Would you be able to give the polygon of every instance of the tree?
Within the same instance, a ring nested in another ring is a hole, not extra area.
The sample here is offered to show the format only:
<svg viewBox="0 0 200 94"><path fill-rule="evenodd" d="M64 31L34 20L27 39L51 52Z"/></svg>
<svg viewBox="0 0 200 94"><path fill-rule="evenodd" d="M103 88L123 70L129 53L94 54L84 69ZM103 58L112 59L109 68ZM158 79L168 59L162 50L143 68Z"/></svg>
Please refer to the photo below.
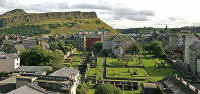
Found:
<svg viewBox="0 0 200 94"><path fill-rule="evenodd" d="M157 41L152 41L150 44L149 49L154 55L159 57L163 55L164 55L165 52L161 42Z"/></svg>
<svg viewBox="0 0 200 94"><path fill-rule="evenodd" d="M65 43L67 44L72 44L74 46L72 47L77 47L77 43L73 40L70 40Z"/></svg>
<svg viewBox="0 0 200 94"><path fill-rule="evenodd" d="M85 84L80 84L78 85L76 90L76 94L88 94L88 88L86 84L84 83Z"/></svg>
<svg viewBox="0 0 200 94"><path fill-rule="evenodd" d="M58 43L59 42L52 42L50 46L50 50L54 51L59 48Z"/></svg>
<svg viewBox="0 0 200 94"><path fill-rule="evenodd" d="M141 49L141 45L137 42L136 42L134 43L133 43L132 47L128 50L132 53L130 54L133 54L135 55L139 53Z"/></svg>
<svg viewBox="0 0 200 94"><path fill-rule="evenodd" d="M103 85L98 85L96 90L95 93L96 94L122 94L121 89L110 84L101 84Z"/></svg>
<svg viewBox="0 0 200 94"><path fill-rule="evenodd" d="M60 50L65 54L68 52L66 51L69 51L74 48L73 44L67 44L67 46L63 40L58 41L60 42L52 42L50 46L50 50L54 51L57 50L55 49Z"/></svg>
<svg viewBox="0 0 200 94"><path fill-rule="evenodd" d="M98 41L94 43L94 48L98 51L102 50L103 43L100 41Z"/></svg>
<svg viewBox="0 0 200 94"><path fill-rule="evenodd" d="M11 53L12 46L13 47L15 46L11 43L5 43L3 46L2 51L6 52L7 53Z"/></svg>
<svg viewBox="0 0 200 94"><path fill-rule="evenodd" d="M62 40L61 39L58 43L59 48L57 49L62 50L63 53L66 53L65 44L66 43Z"/></svg>
<svg viewBox="0 0 200 94"><path fill-rule="evenodd" d="M61 52L57 50L53 51L46 50L39 46L36 46L31 49L32 50L27 49L21 52L23 53L19 53L21 54L19 55L21 60L20 61L21 64L27 66L40 66L38 65L47 66L52 66L53 69L58 69L62 67L62 63L64 62L64 54Z"/></svg>

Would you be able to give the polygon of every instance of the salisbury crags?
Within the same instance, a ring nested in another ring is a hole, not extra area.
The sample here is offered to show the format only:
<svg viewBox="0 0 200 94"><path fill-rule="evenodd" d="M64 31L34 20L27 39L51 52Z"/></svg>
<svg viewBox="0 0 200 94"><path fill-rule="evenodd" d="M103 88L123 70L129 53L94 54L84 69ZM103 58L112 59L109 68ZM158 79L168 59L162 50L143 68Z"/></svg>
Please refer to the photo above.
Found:
<svg viewBox="0 0 200 94"><path fill-rule="evenodd" d="M24 10L20 9L14 9L16 10L9 11L1 15L0 16L0 28L5 27L11 27L20 25L25 24L29 24L36 23L42 20L51 19L63 18L67 19L74 18L97 18L97 14L94 12L82 12L78 11L72 12L59 12L43 13L26 13Z"/></svg>

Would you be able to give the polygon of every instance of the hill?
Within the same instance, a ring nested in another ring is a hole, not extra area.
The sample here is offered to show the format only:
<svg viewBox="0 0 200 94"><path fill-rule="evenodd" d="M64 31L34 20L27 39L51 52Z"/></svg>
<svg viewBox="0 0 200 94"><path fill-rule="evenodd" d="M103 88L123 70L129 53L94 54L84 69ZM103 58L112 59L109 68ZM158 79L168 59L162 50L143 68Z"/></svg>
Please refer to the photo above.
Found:
<svg viewBox="0 0 200 94"><path fill-rule="evenodd" d="M78 11L70 12L60 12L40 13L28 13L21 9L16 9L7 12L1 15L0 16L0 34L3 34L8 33L8 34L12 33L25 35L28 34L27 32L33 33L36 30L35 27L38 28L42 32L38 32L35 34L30 34L28 35L34 35L32 36L49 33L47 31L54 35L64 34L68 34L70 33L72 34L78 31L95 31L100 30L105 31L109 31L112 33L116 33L116 30L115 30L111 27L98 18L96 13L94 12L82 12ZM25 28L29 26L29 30L24 31L21 27ZM13 31L13 28L17 29L15 30L17 31ZM24 34L25 31L26 33L27 34ZM20 32L21 32L23 33L19 33Z"/></svg>

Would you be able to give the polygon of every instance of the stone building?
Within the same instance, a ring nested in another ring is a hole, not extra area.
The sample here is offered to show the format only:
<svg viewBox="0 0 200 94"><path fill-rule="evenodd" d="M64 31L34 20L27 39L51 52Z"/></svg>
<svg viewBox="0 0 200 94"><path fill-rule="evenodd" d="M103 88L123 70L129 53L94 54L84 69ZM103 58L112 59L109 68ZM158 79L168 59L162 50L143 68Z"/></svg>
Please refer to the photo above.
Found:
<svg viewBox="0 0 200 94"><path fill-rule="evenodd" d="M86 35L76 34L75 36L74 34L74 39L76 42L78 46L78 49L82 50L86 49Z"/></svg>
<svg viewBox="0 0 200 94"><path fill-rule="evenodd" d="M200 41L195 41L189 48L189 69L193 74L194 75L200 77L200 61L199 63L200 59L200 52L199 54L200 50Z"/></svg>
<svg viewBox="0 0 200 94"><path fill-rule="evenodd" d="M17 76L16 81L16 87L19 88L30 83L40 87L46 89L47 91L58 92L62 94L76 94L76 90L77 86L80 82L80 77L79 71L71 67L67 68L68 67L65 67L52 73L48 75L37 75L28 73L22 74L19 75L21 76Z"/></svg>
<svg viewBox="0 0 200 94"><path fill-rule="evenodd" d="M12 72L13 71L20 66L20 58L16 55L18 54L10 53L12 54L7 54L3 52L0 52L0 64L1 62L0 68L0 72Z"/></svg>
<svg viewBox="0 0 200 94"><path fill-rule="evenodd" d="M111 35L105 38L105 40L103 42L103 50L106 50L104 49L108 50L112 50L112 55L113 53L115 57L118 53L114 53L114 51L117 47L121 47L121 48L123 52L124 55L126 50L127 51L133 44L133 40L129 37L125 35L121 34L116 34L118 35Z"/></svg>

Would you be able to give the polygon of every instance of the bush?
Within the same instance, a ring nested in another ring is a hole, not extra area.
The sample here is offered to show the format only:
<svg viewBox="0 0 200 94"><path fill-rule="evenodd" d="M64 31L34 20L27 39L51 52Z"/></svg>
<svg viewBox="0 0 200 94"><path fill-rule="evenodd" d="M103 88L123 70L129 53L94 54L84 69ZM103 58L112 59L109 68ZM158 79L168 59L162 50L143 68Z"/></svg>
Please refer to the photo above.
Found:
<svg viewBox="0 0 200 94"><path fill-rule="evenodd" d="M99 21L94 22L97 24L98 24L102 23Z"/></svg>
<svg viewBox="0 0 200 94"><path fill-rule="evenodd" d="M76 90L76 94L88 94L88 88L86 84L79 84Z"/></svg>
<svg viewBox="0 0 200 94"><path fill-rule="evenodd" d="M122 94L121 89L110 84L104 84L97 86L97 88L95 92L95 94Z"/></svg>

